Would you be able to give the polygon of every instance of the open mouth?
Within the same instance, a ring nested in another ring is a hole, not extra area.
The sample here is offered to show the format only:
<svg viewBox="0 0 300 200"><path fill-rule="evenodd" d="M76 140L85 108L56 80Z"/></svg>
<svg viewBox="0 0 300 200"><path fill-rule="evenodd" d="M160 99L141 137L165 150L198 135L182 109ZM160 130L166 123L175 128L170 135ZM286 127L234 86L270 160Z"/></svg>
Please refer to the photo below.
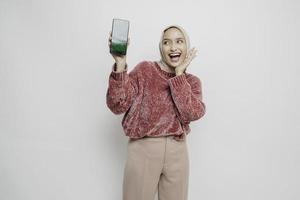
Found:
<svg viewBox="0 0 300 200"><path fill-rule="evenodd" d="M170 53L169 56L172 62L178 62L180 58L181 54L182 53Z"/></svg>

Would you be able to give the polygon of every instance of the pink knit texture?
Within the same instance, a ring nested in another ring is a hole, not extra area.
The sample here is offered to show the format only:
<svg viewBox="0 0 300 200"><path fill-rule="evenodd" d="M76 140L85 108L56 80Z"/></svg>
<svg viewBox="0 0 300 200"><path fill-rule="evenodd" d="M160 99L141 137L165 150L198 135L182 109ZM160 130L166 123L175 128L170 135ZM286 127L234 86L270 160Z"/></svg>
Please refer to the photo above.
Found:
<svg viewBox="0 0 300 200"><path fill-rule="evenodd" d="M167 72L161 69L157 62L147 61L140 62L129 74L127 64L124 72L115 72L115 64L113 67L109 79L108 89L106 95L106 101L107 105L112 112L116 114L126 113L122 120L122 126L126 136L134 139L146 136L155 137L170 135L174 135L174 138L184 138L191 131L188 123L200 119L205 113L205 105L202 100L201 80L196 76L188 73L184 73L178 76L174 73Z"/></svg>

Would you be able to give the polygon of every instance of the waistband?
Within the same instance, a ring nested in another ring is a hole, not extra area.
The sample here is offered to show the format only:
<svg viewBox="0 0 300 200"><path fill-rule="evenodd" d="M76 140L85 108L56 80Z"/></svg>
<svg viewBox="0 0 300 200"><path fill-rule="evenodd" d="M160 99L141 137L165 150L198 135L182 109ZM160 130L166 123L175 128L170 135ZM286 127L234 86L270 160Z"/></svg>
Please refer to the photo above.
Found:
<svg viewBox="0 0 300 200"><path fill-rule="evenodd" d="M146 136L139 138L129 138L129 141L141 140L150 139L159 139L157 140L161 139L159 140L166 139L170 139L180 141L185 141L186 139L185 137L184 140L181 140L175 139L176 135L172 135L158 136L150 136L146 135Z"/></svg>

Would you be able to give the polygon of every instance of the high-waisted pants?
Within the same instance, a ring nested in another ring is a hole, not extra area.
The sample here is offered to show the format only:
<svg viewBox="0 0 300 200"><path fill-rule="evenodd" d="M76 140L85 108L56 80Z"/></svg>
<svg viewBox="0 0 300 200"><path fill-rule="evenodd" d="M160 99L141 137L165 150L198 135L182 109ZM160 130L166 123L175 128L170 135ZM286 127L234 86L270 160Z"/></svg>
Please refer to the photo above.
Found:
<svg viewBox="0 0 300 200"><path fill-rule="evenodd" d="M188 200L189 162L187 143L186 139L179 141L174 139L173 136L163 136L161 137L146 137L138 139L128 139L127 150L127 158L124 170L123 185L123 200L154 200L156 194L158 191L158 200Z"/></svg>

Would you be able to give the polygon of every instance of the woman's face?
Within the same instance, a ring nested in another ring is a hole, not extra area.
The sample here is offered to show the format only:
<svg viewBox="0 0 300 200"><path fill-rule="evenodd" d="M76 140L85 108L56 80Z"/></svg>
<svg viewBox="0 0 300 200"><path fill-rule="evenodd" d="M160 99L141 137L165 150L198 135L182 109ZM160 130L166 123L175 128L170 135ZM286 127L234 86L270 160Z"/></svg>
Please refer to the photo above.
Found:
<svg viewBox="0 0 300 200"><path fill-rule="evenodd" d="M186 42L184 36L182 32L176 28L169 28L164 34L162 42L162 53L165 59L166 64L170 66L175 68L180 65L184 60L186 56L187 52L187 47Z"/></svg>

